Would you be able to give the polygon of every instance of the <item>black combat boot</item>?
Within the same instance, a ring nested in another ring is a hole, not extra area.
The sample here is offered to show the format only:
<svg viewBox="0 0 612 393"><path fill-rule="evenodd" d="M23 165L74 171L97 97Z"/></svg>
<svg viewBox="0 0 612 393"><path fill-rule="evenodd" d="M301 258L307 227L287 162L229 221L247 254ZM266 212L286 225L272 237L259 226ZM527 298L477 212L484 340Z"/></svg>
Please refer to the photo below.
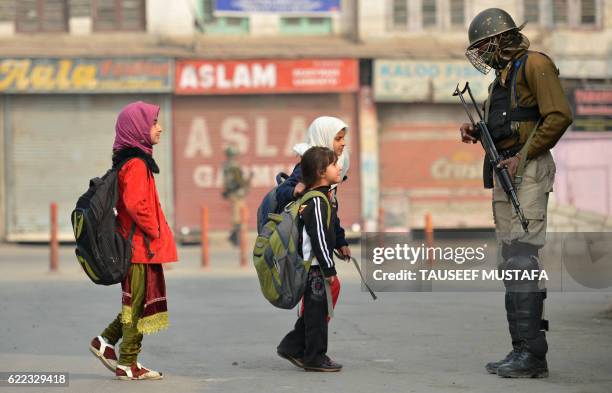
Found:
<svg viewBox="0 0 612 393"><path fill-rule="evenodd" d="M546 378L549 374L546 358L537 357L533 354L525 347L508 362L499 366L497 370L497 375L506 378Z"/></svg>
<svg viewBox="0 0 612 393"><path fill-rule="evenodd" d="M546 355L548 347L544 330L548 330L547 321L542 319L543 303L546 292L515 292L509 294L514 304L514 314L509 314L508 318L510 325L515 327L521 343L519 353L508 362L498 366L497 373L498 376L509 378L544 378L548 377L548 369L546 359Z"/></svg>
<svg viewBox="0 0 612 393"><path fill-rule="evenodd" d="M511 336L513 349L506 356L506 357L498 361L494 362L487 363L485 367L487 371L491 374L497 374L498 367L512 360L516 356L520 353L521 345L520 339L517 328L516 324L510 319L515 313L513 298L512 294L506 291L505 298L505 306L507 318L508 319L509 331Z"/></svg>
<svg viewBox="0 0 612 393"><path fill-rule="evenodd" d="M509 352L504 359L494 362L490 362L486 364L486 370L491 374L497 374L497 371L500 366L507 363L511 361L517 356L520 354L520 350L518 348L514 348Z"/></svg>
<svg viewBox="0 0 612 393"><path fill-rule="evenodd" d="M497 366L497 376L511 378L543 378L548 377L548 369L546 359L548 348L545 332L548 328L548 321L543 319L544 301L546 297L546 291L539 288L537 280L509 280L504 282L506 286L506 309L510 332L513 338L513 347L516 340L520 343L520 350L510 361ZM526 256L520 255L508 259L503 265L504 269L524 271L539 271L539 264L536 256Z"/></svg>
<svg viewBox="0 0 612 393"><path fill-rule="evenodd" d="M239 244L240 224L236 224L238 225L234 225L231 231L230 235L228 239L234 246L238 246Z"/></svg>

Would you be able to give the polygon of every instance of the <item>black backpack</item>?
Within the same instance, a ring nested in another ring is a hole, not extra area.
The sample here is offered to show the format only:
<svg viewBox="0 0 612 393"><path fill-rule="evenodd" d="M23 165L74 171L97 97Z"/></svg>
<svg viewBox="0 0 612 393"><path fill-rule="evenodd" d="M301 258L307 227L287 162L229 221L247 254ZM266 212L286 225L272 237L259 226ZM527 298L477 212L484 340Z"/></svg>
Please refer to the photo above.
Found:
<svg viewBox="0 0 612 393"><path fill-rule="evenodd" d="M119 196L118 187L118 174L121 168L128 160L107 171L104 176L91 179L89 183L89 188L78 200L76 206L71 215L71 220L77 245L75 252L78 261L90 279L95 283L101 285L111 285L122 282L127 275L131 263L132 253L132 239L136 229L136 224L133 224L128 238L126 239L119 233L118 229L116 204Z"/></svg>
<svg viewBox="0 0 612 393"><path fill-rule="evenodd" d="M276 193L278 186L286 180L290 176L283 172L279 172L276 176L276 186L265 195L260 204L257 211L257 233L261 234L264 226L269 219L268 214L271 213L282 213L282 209L285 206L278 206L277 198L276 197Z"/></svg>

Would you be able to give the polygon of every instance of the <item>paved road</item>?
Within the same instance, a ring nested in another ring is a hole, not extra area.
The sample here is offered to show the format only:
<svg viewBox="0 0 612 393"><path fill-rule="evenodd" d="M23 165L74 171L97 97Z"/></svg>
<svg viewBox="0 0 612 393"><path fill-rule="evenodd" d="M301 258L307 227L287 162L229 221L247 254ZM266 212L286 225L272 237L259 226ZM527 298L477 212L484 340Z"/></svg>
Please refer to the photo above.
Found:
<svg viewBox="0 0 612 393"><path fill-rule="evenodd" d="M140 360L144 365L164 371L167 377L162 381L130 382L117 381L88 351L88 342L119 312L120 294L117 287L97 287L86 280L72 256L70 247L61 247L61 273L47 274L47 251L44 247L20 246L0 246L0 371L69 371L71 387L54 389L6 388L2 391L139 392L347 392L537 392L612 393L612 320L606 311L612 301L611 295L580 293L552 293L546 310L552 323L549 360L551 376L544 380L506 380L485 373L484 363L504 355L509 348L502 307L503 293L382 293L375 303L361 289L350 265L339 266L344 288L330 331L330 355L346 367L338 374L305 373L275 355L276 344L292 324L296 312L273 309L261 296L252 269L239 269L237 252L222 247L212 254L212 270L205 272L199 269L197 247L183 247L180 251L182 261L167 273L171 329L146 338Z"/></svg>

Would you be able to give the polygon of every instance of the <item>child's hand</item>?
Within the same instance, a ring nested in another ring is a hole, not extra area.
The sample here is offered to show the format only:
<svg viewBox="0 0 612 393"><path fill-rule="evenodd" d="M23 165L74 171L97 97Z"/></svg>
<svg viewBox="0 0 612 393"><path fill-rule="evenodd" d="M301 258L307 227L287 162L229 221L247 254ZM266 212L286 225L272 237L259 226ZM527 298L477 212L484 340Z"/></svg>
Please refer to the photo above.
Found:
<svg viewBox="0 0 612 393"><path fill-rule="evenodd" d="M332 284L335 280L336 278L335 274L334 276L326 277L325 278L326 281L330 284Z"/></svg>
<svg viewBox="0 0 612 393"><path fill-rule="evenodd" d="M342 257L346 260L350 259L351 255L351 252L349 247L347 246L343 246L338 249L338 250Z"/></svg>
<svg viewBox="0 0 612 393"><path fill-rule="evenodd" d="M293 195L295 197L299 196L300 195L304 192L305 188L305 186L303 183L299 182L298 182L294 188Z"/></svg>

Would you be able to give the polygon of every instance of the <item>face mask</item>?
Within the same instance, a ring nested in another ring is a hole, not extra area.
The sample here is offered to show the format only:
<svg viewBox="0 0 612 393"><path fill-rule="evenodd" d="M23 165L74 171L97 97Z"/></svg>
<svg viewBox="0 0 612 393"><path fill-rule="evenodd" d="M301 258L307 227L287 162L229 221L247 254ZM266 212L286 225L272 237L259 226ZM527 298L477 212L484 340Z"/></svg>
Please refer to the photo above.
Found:
<svg viewBox="0 0 612 393"><path fill-rule="evenodd" d="M504 69L507 65L509 61L502 58L501 57L499 53L495 53L488 64L489 65L494 69L499 70Z"/></svg>

